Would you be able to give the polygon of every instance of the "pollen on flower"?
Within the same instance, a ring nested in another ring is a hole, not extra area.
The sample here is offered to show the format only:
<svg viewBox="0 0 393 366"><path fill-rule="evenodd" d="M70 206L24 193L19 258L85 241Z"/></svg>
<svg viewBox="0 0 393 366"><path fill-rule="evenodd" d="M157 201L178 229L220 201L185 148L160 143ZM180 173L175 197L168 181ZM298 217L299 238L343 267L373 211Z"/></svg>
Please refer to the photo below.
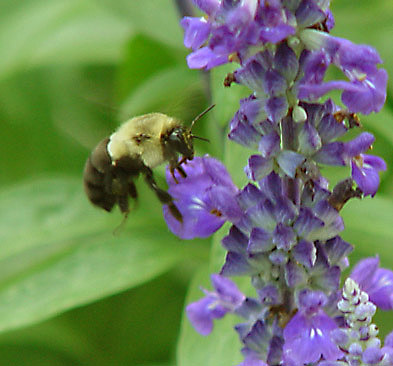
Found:
<svg viewBox="0 0 393 366"><path fill-rule="evenodd" d="M240 64L241 62L241 60L240 60L237 52L233 53L228 56L228 61L231 62L235 62Z"/></svg>
<svg viewBox="0 0 393 366"><path fill-rule="evenodd" d="M223 214L218 209L214 208L209 212L212 214L218 217L222 217Z"/></svg>

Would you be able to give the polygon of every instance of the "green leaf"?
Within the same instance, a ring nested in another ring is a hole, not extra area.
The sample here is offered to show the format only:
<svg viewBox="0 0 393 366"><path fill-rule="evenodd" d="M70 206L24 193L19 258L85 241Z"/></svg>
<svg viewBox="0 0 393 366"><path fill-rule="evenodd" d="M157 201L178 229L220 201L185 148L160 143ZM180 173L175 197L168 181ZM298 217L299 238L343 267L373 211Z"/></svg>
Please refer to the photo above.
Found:
<svg viewBox="0 0 393 366"><path fill-rule="evenodd" d="M147 0L143 1L133 0L119 0L115 1L111 0L95 0L96 3L99 4L108 11L128 22L132 23L136 30L152 38L171 46L179 48L183 48L183 31L179 24L180 20L175 6L175 2L171 0Z"/></svg>
<svg viewBox="0 0 393 366"><path fill-rule="evenodd" d="M0 197L0 331L14 328L33 323L74 307L135 286L156 276L174 266L187 252L187 248L168 231L160 214L161 209L159 204L152 204L149 210L136 209L125 224L123 232L115 236L112 232L121 221L121 216L94 209L88 204L81 187L81 181L63 178L34 180L2 191Z"/></svg>
<svg viewBox="0 0 393 366"><path fill-rule="evenodd" d="M175 66L177 61L184 65L185 53L179 50L175 50L156 40L141 34L139 34L132 38L125 48L123 57L117 73L117 87L118 99L121 100L129 93L144 82L148 78L163 69ZM158 53L161 56L157 57ZM180 61L176 59L178 57Z"/></svg>
<svg viewBox="0 0 393 366"><path fill-rule="evenodd" d="M219 319L214 322L214 328L212 333L207 336L203 336L196 332L189 322L188 318L184 315L179 339L177 357L179 366L222 366L235 365L241 362L242 357L240 351L241 346L238 339L237 334L232 327L240 320L229 313L224 319ZM187 298L186 303L188 304L203 297L203 293L200 289L200 285L209 290L212 288L209 282L210 272L206 267L201 269L194 278L190 287L190 292Z"/></svg>
<svg viewBox="0 0 393 366"><path fill-rule="evenodd" d="M123 104L120 113L123 119L136 115L158 110L163 113L173 115L173 110L177 105L181 105L194 92L202 89L202 82L199 76L199 73L188 69L184 66L177 66L161 70L153 75L145 81L129 95Z"/></svg>
<svg viewBox="0 0 393 366"><path fill-rule="evenodd" d="M14 7L7 7L4 3L0 9L8 9L0 12L0 52L2 56L0 60L0 79L7 77L11 74L27 67L45 65L56 63L70 63L92 62L97 63L117 61L121 54L122 46L131 33L132 29L131 23L113 15L91 2L72 0L65 1L57 0L27 0L17 4L13 1Z"/></svg>

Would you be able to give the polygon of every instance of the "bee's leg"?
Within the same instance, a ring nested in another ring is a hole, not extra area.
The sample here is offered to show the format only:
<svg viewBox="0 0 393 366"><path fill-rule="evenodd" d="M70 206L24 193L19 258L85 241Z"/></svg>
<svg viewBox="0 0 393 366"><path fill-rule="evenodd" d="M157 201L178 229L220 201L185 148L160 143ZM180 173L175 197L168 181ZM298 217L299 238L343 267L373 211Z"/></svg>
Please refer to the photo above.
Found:
<svg viewBox="0 0 393 366"><path fill-rule="evenodd" d="M119 206L121 212L127 216L129 212L130 212L129 207L128 195L121 195L123 196L118 196L117 202Z"/></svg>
<svg viewBox="0 0 393 366"><path fill-rule="evenodd" d="M138 196L138 195L135 184L133 183L135 182L130 181L128 184L128 192L131 197L135 200L137 200Z"/></svg>
<svg viewBox="0 0 393 366"><path fill-rule="evenodd" d="M170 171L173 178L176 184L178 184L179 183L177 178L176 178L174 173L176 169L182 177L186 179L187 175L181 165L187 161L188 160L184 155L180 161L171 161L170 164Z"/></svg>
<svg viewBox="0 0 393 366"><path fill-rule="evenodd" d="M172 177L176 184L178 184L179 183L174 173L176 168L176 166L171 164L170 167L170 172Z"/></svg>
<svg viewBox="0 0 393 366"><path fill-rule="evenodd" d="M167 204L169 209L171 213L178 221L182 222L182 216L180 212L173 202L173 199L171 195L163 189L159 188L154 178L152 170L148 167L145 166L143 171L145 176L145 179L147 183L156 194L158 198L162 204Z"/></svg>
<svg viewBox="0 0 393 366"><path fill-rule="evenodd" d="M179 166L176 167L176 169L184 179L185 177L186 179L187 175L183 168L179 165Z"/></svg>

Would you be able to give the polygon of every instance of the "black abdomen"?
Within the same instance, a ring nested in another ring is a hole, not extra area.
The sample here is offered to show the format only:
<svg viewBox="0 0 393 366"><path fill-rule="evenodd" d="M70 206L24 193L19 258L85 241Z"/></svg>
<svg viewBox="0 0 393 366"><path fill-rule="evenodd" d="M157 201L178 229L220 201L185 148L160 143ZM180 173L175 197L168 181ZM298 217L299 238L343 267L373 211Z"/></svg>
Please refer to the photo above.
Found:
<svg viewBox="0 0 393 366"><path fill-rule="evenodd" d="M112 162L107 150L107 145L110 138L105 138L98 144L86 162L84 169L83 178L84 189L87 196L91 203L104 209L107 211L111 211L116 202L116 196L108 189L111 185L111 168Z"/></svg>
<svg viewBox="0 0 393 366"><path fill-rule="evenodd" d="M142 161L139 156L129 157L131 156L125 156L120 159L113 162L108 152L107 147L110 138L106 138L97 145L88 159L85 165L83 179L85 192L91 203L108 211L111 211L114 205L118 204L121 212L127 214L129 211L129 205L128 200L129 196L136 200L137 192L133 180L137 177L144 166Z"/></svg>

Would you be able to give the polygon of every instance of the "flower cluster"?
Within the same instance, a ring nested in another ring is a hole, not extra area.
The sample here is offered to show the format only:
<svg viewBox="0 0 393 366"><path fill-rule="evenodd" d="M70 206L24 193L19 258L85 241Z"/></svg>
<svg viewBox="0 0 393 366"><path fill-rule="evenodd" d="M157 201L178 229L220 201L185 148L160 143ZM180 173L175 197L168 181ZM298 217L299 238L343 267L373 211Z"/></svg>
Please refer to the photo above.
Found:
<svg viewBox="0 0 393 366"><path fill-rule="evenodd" d="M335 24L328 0L194 0L195 5L205 13L205 18L185 17L181 23L185 32L185 45L193 50L186 60L190 68L210 69L226 63L237 63L237 68L224 79L224 85L240 84L250 88L250 95L240 101L240 107L229 124L228 138L250 150L250 157L244 170L250 182L240 189L234 185L224 165L211 157L196 158L183 167L188 177L179 177L176 182L168 172L169 191L183 217L183 222L176 221L164 207L164 215L171 230L181 238L205 237L215 233L226 221L232 224L222 243L227 256L219 274L212 275L213 292L205 290L205 297L187 307L189 319L197 331L205 336L212 331L214 320L233 312L243 320L234 327L242 344L243 366L283 365L288 366L328 366L393 365L393 331L386 339L383 347L372 319L377 307L386 310L393 310L393 272L379 267L379 258L361 260L340 290L341 272L349 265L348 256L354 248L339 236L344 226L339 210L353 197L375 196L379 185L379 172L386 169L385 162L379 157L367 154L375 139L371 133L362 132L349 139L347 133L361 127L359 113L366 114L379 111L385 102L387 78L386 71L380 68L381 59L374 48L331 36L329 32ZM349 176L330 189L328 179L320 173L325 165L347 167ZM228 277L247 276L255 290L255 297L246 297ZM342 79L325 81L326 72L331 64L342 72ZM334 89L341 92L341 104L328 99L327 94Z"/></svg>

